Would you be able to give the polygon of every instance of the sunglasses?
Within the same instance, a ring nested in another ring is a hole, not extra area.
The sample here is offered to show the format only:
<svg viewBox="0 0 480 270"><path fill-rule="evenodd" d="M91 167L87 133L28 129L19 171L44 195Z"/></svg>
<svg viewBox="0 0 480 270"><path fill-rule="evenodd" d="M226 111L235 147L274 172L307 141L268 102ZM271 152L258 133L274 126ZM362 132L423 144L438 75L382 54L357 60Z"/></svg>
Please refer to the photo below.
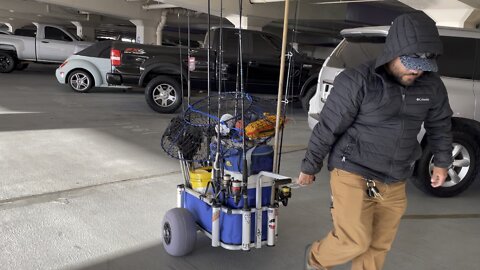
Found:
<svg viewBox="0 0 480 270"><path fill-rule="evenodd" d="M436 54L432 53L415 53L413 54L405 55L405 56L413 58L432 59L434 59L438 56Z"/></svg>

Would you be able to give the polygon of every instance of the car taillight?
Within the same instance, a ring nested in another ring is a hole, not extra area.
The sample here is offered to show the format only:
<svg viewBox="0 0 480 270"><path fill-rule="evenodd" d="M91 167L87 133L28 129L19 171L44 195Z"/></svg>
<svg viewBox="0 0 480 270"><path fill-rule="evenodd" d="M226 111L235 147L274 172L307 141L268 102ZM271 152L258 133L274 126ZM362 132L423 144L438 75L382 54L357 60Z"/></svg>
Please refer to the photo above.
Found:
<svg viewBox="0 0 480 270"><path fill-rule="evenodd" d="M65 61L58 67L61 68L67 64L68 62L69 61Z"/></svg>
<svg viewBox="0 0 480 270"><path fill-rule="evenodd" d="M121 64L121 52L120 50L112 49L111 51L111 55L110 57L111 61L111 65L114 66L120 66Z"/></svg>

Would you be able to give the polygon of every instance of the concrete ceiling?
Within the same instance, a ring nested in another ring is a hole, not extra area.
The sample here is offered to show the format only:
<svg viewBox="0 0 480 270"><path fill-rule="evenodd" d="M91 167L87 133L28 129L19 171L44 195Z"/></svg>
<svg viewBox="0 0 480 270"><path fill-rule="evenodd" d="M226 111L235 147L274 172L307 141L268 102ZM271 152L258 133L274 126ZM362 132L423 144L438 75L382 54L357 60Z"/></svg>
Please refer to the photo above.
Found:
<svg viewBox="0 0 480 270"><path fill-rule="evenodd" d="M164 31L174 33L180 28L184 33L187 27L186 16L190 14L191 30L201 36L201 32L207 29L208 0L0 0L0 22L8 22L19 26L33 21L60 24L72 26L71 21L77 21L86 25L93 25L97 30L106 34L111 33L134 34L136 28L129 20L142 20L145 24L155 27L160 20L162 11L167 11L167 22ZM345 28L372 25L389 24L391 20L400 14L416 8L431 10L440 14L449 14L449 9L460 9L464 6L468 7L470 25L476 26L476 21L480 21L480 13L476 12L480 5L480 0L405 0L395 1L391 0L368 2L360 0L353 3L344 3L322 4L325 0L303 0L299 1L291 0L290 5L289 28L296 27L300 42L312 44L325 44L337 42L339 31ZM253 4L247 0L243 0L242 12L249 27L262 28L267 31L279 34L283 26L284 5L283 1L260 4ZM220 18L216 17L221 13L224 18L238 17L239 11L239 0L210 0L210 13L215 16L211 17L211 24L215 26L220 23ZM227 19L221 20L225 26L234 26ZM219 12L221 3L224 9Z"/></svg>

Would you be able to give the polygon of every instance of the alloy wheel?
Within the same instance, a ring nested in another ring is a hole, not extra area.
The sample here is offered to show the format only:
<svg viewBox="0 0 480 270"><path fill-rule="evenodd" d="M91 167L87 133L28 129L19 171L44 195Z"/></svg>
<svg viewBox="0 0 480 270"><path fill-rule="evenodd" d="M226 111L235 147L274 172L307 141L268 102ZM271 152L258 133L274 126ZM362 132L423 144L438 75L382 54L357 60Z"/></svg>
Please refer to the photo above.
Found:
<svg viewBox="0 0 480 270"><path fill-rule="evenodd" d="M73 88L77 91L84 91L88 89L89 89L90 84L90 80L87 75L86 75L82 73L76 73L74 74L73 74L70 80L70 83L72 87Z"/></svg>
<svg viewBox="0 0 480 270"><path fill-rule="evenodd" d="M457 143L453 143L453 148L452 152L453 162L452 166L448 170L448 176L445 182L442 187L450 187L454 186L458 184L465 179L465 177L470 169L470 154L465 146ZM430 176L434 166L433 160L433 157L432 157L429 164L430 172Z"/></svg>
<svg viewBox="0 0 480 270"><path fill-rule="evenodd" d="M162 83L155 87L152 94L154 102L158 105L162 107L168 107L172 105L176 100L176 92L175 88L171 85L166 83Z"/></svg>

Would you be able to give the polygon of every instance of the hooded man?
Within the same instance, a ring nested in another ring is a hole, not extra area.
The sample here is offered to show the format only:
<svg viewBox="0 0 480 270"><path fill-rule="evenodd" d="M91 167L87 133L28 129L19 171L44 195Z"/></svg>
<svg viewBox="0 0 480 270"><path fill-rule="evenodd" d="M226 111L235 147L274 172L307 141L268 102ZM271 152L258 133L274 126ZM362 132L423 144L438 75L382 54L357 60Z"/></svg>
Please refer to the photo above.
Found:
<svg viewBox="0 0 480 270"><path fill-rule="evenodd" d="M320 115L320 120L313 130L297 183L304 185L311 184L322 167L323 160L329 153L328 168L331 172L331 180L333 229L323 240L314 242L307 250L306 269L324 269L351 261L353 270L373 270L382 269L387 254L396 235L401 218L406 208L405 182L412 174L415 162L421 155L421 148L416 138L423 122L434 153L434 165L431 181L433 187L442 186L447 176L447 170L452 163L451 111L446 89L437 72L436 57L442 53L442 44L434 21L421 11L402 15L395 19L389 30L383 54L374 62L366 63L355 68L345 70L336 77L333 89Z"/></svg>

